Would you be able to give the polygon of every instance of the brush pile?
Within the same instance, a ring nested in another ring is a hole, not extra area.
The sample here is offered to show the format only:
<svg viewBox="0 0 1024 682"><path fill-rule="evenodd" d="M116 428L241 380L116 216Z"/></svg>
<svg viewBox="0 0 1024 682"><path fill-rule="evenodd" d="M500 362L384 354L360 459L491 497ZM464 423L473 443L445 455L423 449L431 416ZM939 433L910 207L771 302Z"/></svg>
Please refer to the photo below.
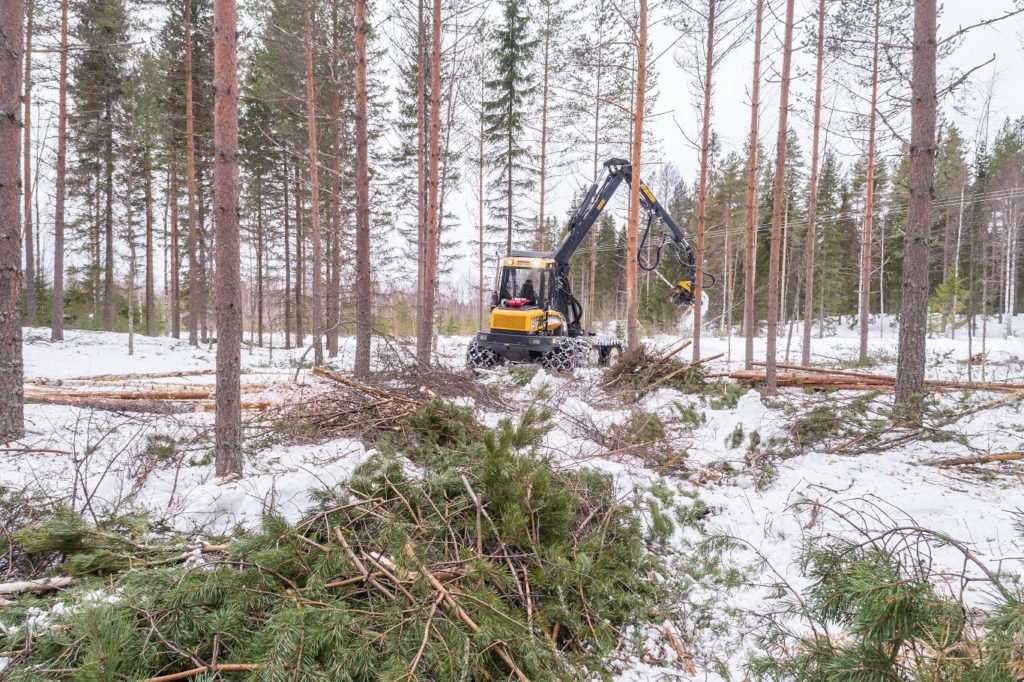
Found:
<svg viewBox="0 0 1024 682"><path fill-rule="evenodd" d="M411 416L424 401L424 394L409 387L363 381L350 376L321 367L315 367L311 373L325 381L316 384L295 386L269 417L277 429L295 436L301 436L300 440L317 440L347 436L373 439L385 433L401 431L404 420Z"/></svg>
<svg viewBox="0 0 1024 682"><path fill-rule="evenodd" d="M687 341L663 354L655 353L642 346L625 353L618 362L606 372L604 386L610 390L631 391L642 395L657 388L671 388L686 392L697 392L702 391L705 383L704 363L719 358L721 354L690 363L680 360L677 355L691 344Z"/></svg>
<svg viewBox="0 0 1024 682"><path fill-rule="evenodd" d="M646 526L637 503L620 499L609 476L591 470L559 471L535 454L550 415L531 407L517 424L506 421L493 431L474 424L443 437L422 435L414 457L425 456L423 465L412 470L408 460L379 455L362 466L347 484L320 492L318 504L297 524L268 514L259 533L241 533L223 553L196 553L184 563L159 561L144 548L105 532L83 532L79 523L72 537L44 524L18 534L50 552L60 549L65 557L53 570L82 579L80 586L61 595L62 607L27 627L29 597L0 613L0 650L7 659L6 679L105 679L172 680L205 673L221 679L384 680L521 680L583 679L602 671L604 658L623 644L624 627L659 620L654 607L665 578L661 542ZM102 563L81 560L83 555L107 557Z"/></svg>

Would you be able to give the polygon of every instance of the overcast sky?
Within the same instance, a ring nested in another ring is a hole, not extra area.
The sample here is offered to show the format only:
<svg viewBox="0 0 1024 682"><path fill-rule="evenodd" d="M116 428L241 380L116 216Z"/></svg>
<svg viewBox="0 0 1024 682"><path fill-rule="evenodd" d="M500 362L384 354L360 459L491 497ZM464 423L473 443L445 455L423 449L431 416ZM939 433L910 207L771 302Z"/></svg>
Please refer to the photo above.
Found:
<svg viewBox="0 0 1024 682"><path fill-rule="evenodd" d="M941 103L943 118L958 125L968 140L974 139L986 93L992 80L991 135L1006 117L1024 116L1024 67L1021 50L1024 14L990 26L969 31L954 54L939 64L939 81L951 78L956 69L966 71L995 58L994 62L975 72L967 84ZM644 149L644 158L652 163L672 162L688 182L698 178L699 154L691 141L700 138L700 118L695 103L700 96L699 87L687 69L678 65L691 60L692 47L663 19L661 3L651 18L651 55L661 55L653 66L658 79L655 112L647 121L656 142ZM747 37L717 66L714 78L712 123L725 152L742 149L749 133L750 114L749 93L752 74L752 22L748 22ZM785 3L780 0L771 0L772 11L765 12L762 76L769 80L761 89L760 139L766 153L773 153L778 117L778 87L776 69ZM814 50L807 49L795 54L789 125L796 130L808 160L811 146L810 101L813 96ZM939 21L939 39L962 28L1015 9L1013 0L958 0L944 4ZM589 164L580 164L572 176L562 179L547 197L548 213L564 215L576 191L591 181ZM461 210L458 231L468 257L460 261L454 276L464 282L475 281L476 217L468 210ZM795 45L806 45L814 21L811 12L817 5L816 0L797 0ZM864 152L866 141L843 140L838 133L831 136L829 146L837 149L846 164ZM612 205L620 219L625 218L626 191L621 191ZM879 152L891 154L899 149L886 130L880 134L888 139ZM849 75L826 67L826 79L850 79ZM461 197L452 200L456 210L473 202ZM835 91L826 82L825 103L830 104ZM651 168L642 174L650 180L656 169Z"/></svg>

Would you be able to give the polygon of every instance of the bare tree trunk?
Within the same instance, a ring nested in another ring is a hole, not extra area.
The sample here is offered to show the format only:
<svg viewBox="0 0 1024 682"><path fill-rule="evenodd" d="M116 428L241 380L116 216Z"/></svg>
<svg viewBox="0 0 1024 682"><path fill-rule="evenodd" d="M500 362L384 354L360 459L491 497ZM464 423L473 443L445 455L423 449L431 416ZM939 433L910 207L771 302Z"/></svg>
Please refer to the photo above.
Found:
<svg viewBox="0 0 1024 682"><path fill-rule="evenodd" d="M910 169L907 226L905 241L898 356L894 403L896 409L906 415L920 415L921 407L920 397L924 390L929 271L929 257L932 196L934 186L935 134L937 101L936 78L936 0L915 0L912 79Z"/></svg>
<svg viewBox="0 0 1024 682"><path fill-rule="evenodd" d="M819 0L819 15L817 40L816 79L813 121L812 157L809 184L808 223L805 248L805 290L802 338L801 361L804 366L810 363L811 342L811 321L813 314L813 300L815 265L817 195L819 168L819 145L823 71L825 15L826 11L825 0Z"/></svg>
<svg viewBox="0 0 1024 682"><path fill-rule="evenodd" d="M284 346L286 350L291 348L292 315L291 302L291 276L290 229L290 194L289 189L290 185L289 178L288 151L283 149L284 164L283 183L284 205L284 234L283 238L284 244L285 289L284 296Z"/></svg>
<svg viewBox="0 0 1024 682"><path fill-rule="evenodd" d="M22 0L5 0L0 6L0 43L6 47L0 50L0 441L15 440L24 436L22 335L21 326L21 224L19 200L21 188L20 165L20 138L22 34L24 17Z"/></svg>
<svg viewBox="0 0 1024 682"><path fill-rule="evenodd" d="M258 343L259 347L263 347L264 339L264 322L265 312L264 291L265 287L264 256L264 231L263 206L263 181L262 166L259 166L256 173L256 200L257 204L256 245L256 304Z"/></svg>
<svg viewBox="0 0 1024 682"><path fill-rule="evenodd" d="M180 307L180 253L177 175L177 160L172 158L170 171L170 186L169 191L171 234L170 262L171 298L171 324L172 338L180 339L181 312ZM172 147L172 157L176 156L177 149Z"/></svg>
<svg viewBox="0 0 1024 682"><path fill-rule="evenodd" d="M144 180L146 233L145 256L146 277L145 284L145 335L150 336L155 336L155 284L154 261L154 229L152 167L152 160L151 151L147 143L145 154Z"/></svg>
<svg viewBox="0 0 1024 682"><path fill-rule="evenodd" d="M114 157L113 104L108 94L105 104L104 120L105 124L105 162L104 195L105 199L104 216L105 273L104 278L104 329L109 332L114 330L116 321L115 300L113 226L113 189Z"/></svg>
<svg viewBox="0 0 1024 682"><path fill-rule="evenodd" d="M598 182L598 172L600 161L600 126L602 101L601 100L601 91L603 58L599 46L597 55L596 88L594 103L594 136L593 159L593 181ZM593 330L595 321L597 260L597 229L592 227L590 238L590 269L589 288L586 299L588 303L589 311L586 319Z"/></svg>
<svg viewBox="0 0 1024 682"><path fill-rule="evenodd" d="M478 157L478 218L479 240L479 300L478 305L479 313L478 328L484 331L485 307L484 269L485 265L484 251L485 245L484 182L485 171L484 148L484 128L483 103L481 100L481 113L479 118Z"/></svg>
<svg viewBox="0 0 1024 682"><path fill-rule="evenodd" d="M333 358L338 356L340 311L339 300L341 262L340 258L341 238L341 159L342 139L340 108L340 64L338 0L332 2L332 25L331 142L332 155L330 261L330 272L327 291L327 309L326 316L328 357Z"/></svg>
<svg viewBox="0 0 1024 682"><path fill-rule="evenodd" d="M305 244L303 230L301 183L298 164L293 165L295 221L295 282L294 286L295 302L295 348L301 348L304 344L304 327L303 320L305 269Z"/></svg>
<svg viewBox="0 0 1024 682"><path fill-rule="evenodd" d="M191 0L184 0L185 39L184 44L186 153L187 168L188 218L189 301L189 344L197 347L199 343L198 331L199 327L200 287L197 254L196 179L193 104Z"/></svg>
<svg viewBox="0 0 1024 682"><path fill-rule="evenodd" d="M872 81L869 124L869 133L865 197L865 211L861 259L861 283L859 303L859 326L860 340L859 357L861 362L865 362L867 358L868 328L870 315L870 274L872 258L872 232L874 212L875 149L878 93L878 79L881 11L880 13L880 0L875 0L875 11L872 66Z"/></svg>
<svg viewBox="0 0 1024 682"><path fill-rule="evenodd" d="M437 259L439 168L440 147L441 87L440 75L441 65L441 41L442 33L441 0L433 0L433 6L429 126L427 188L427 217L425 241L423 310L417 337L417 360L421 365L429 366L431 361L431 346L434 318Z"/></svg>
<svg viewBox="0 0 1024 682"><path fill-rule="evenodd" d="M208 313L209 297L208 260L215 256L209 253L209 248L207 243L206 214L205 216L206 204L202 199L201 191L197 194L198 220L197 226L198 244L198 258L199 286L196 300L199 313L199 321L200 341L204 344L208 342ZM201 188L202 178L200 174L196 180Z"/></svg>
<svg viewBox="0 0 1024 682"><path fill-rule="evenodd" d="M626 264L627 347L632 351L639 350L637 275L638 238L640 218L641 155L646 83L647 13L647 0L639 0L638 28L636 46L636 85L633 118L633 134L631 154L631 173Z"/></svg>
<svg viewBox="0 0 1024 682"><path fill-rule="evenodd" d="M430 325L424 326L422 319L425 312L426 273L427 243L426 239L427 219L426 196L427 179L426 172L426 145L427 141L426 120L427 105L426 100L426 35L425 0L418 0L417 35L417 189L417 281L416 319L417 331L417 357L426 351L420 350L425 346L429 348L431 341Z"/></svg>
<svg viewBox="0 0 1024 682"><path fill-rule="evenodd" d="M713 82L714 39L716 0L708 0L707 39L705 54L705 68L703 88L702 135L701 140L696 245L696 264L693 315L692 356L694 363L701 358L702 305L704 266L704 245L707 205L708 166L710 149L710 119Z"/></svg>
<svg viewBox="0 0 1024 682"><path fill-rule="evenodd" d="M24 159L24 178L23 182L24 206L24 234L25 262L24 283L26 302L26 318L25 323L29 326L35 326L37 320L35 259L34 254L32 208L32 159L31 136L32 76L31 56L33 31L34 0L27 0L25 7L26 17L23 60L24 64L24 116L23 121L24 143L23 153Z"/></svg>
<svg viewBox="0 0 1024 682"><path fill-rule="evenodd" d="M370 371L372 324L372 303L370 249L370 230L368 134L367 49L366 0L355 0L354 7L355 14L356 92L356 179L355 183L356 195L356 346L354 370L357 376L367 376ZM429 214L436 220L436 180L435 176L433 212ZM439 95L439 86L435 85L432 95L432 104ZM438 81L439 65L432 75L432 80ZM436 145L436 130L432 137L432 144ZM428 332L426 341L428 351L430 339ZM436 157L432 167L436 174ZM439 25L434 32L439 34ZM439 53L439 46L434 50Z"/></svg>
<svg viewBox="0 0 1024 682"><path fill-rule="evenodd" d="M781 77L778 127L773 202L772 233L770 248L768 294L766 370L766 392L772 396L777 390L777 332L779 297L781 234L783 215L787 142L790 80L793 46L794 0L787 0L787 8Z"/></svg>
<svg viewBox="0 0 1024 682"><path fill-rule="evenodd" d="M757 0L756 9L754 47L753 75L751 95L751 117L747 169L746 224L746 236L744 256L744 309L745 367L750 370L753 361L754 315L756 268L757 220L756 187L758 135L762 24L763 20L763 0Z"/></svg>
<svg viewBox="0 0 1024 682"><path fill-rule="evenodd" d="M542 66L542 91L539 172L539 201L537 235L537 245L538 250L544 251L544 236L546 173L548 126L549 81L549 61L552 33L549 25L551 8L550 3L545 3L545 9L546 13L543 43Z"/></svg>
<svg viewBox="0 0 1024 682"><path fill-rule="evenodd" d="M306 103L309 146L310 180L310 206L313 258L312 293L312 331L314 351L314 365L323 365L323 350L321 338L323 330L322 252L319 201L318 144L316 122L315 91L314 83L313 62L312 12L311 0L305 0L304 11L306 54Z"/></svg>
<svg viewBox="0 0 1024 682"><path fill-rule="evenodd" d="M217 343L216 419L215 424L215 467L218 476L242 473L241 440L241 404L240 381L243 328L240 262L239 198L238 99L236 11L235 0L214 0L214 83L215 98L214 121L214 215L216 234L216 264L215 271Z"/></svg>
<svg viewBox="0 0 1024 682"><path fill-rule="evenodd" d="M59 78L58 131L55 190L53 296L51 326L51 341L63 341L64 270L63 260L64 252L64 216L67 136L67 79L68 57L68 0L61 0L60 59Z"/></svg>
<svg viewBox="0 0 1024 682"><path fill-rule="evenodd" d="M134 355L134 322L135 286L137 273L136 270L137 266L136 263L137 251L134 233L130 230L127 238L129 249L129 269L126 292L128 313L127 318L128 344L128 356ZM132 217L129 214L129 225Z"/></svg>

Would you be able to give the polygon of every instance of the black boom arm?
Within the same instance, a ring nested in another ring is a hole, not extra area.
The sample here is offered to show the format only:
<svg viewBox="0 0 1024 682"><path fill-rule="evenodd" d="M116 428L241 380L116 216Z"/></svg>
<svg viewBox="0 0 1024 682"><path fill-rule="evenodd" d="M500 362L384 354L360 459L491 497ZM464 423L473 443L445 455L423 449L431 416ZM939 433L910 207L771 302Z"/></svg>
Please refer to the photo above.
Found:
<svg viewBox="0 0 1024 682"><path fill-rule="evenodd" d="M570 220L568 232L553 253L553 258L559 266L567 266L572 256L583 242L607 204L623 181L632 182L631 164L625 160L612 158L603 163L607 173L601 185L594 183ZM687 271L692 282L696 268L694 252L685 234L657 200L649 188L640 180L639 190L641 207L648 216L648 229L655 218L661 220L671 234L672 240L669 244L680 263ZM646 270L653 270L657 265L657 259L653 265L639 264Z"/></svg>

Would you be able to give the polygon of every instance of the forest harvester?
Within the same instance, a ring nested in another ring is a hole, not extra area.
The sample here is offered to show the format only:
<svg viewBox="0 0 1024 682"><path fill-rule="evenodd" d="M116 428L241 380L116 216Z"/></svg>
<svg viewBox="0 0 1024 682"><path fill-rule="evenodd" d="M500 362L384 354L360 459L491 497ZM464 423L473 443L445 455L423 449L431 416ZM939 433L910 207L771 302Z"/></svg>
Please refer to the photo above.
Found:
<svg viewBox="0 0 1024 682"><path fill-rule="evenodd" d="M467 362L473 368L492 369L506 362L535 363L555 372L571 371L595 356L599 364L607 364L611 356L621 351L621 341L615 336L595 334L584 329L582 322L582 307L570 288L570 260L592 228L621 183L633 181L630 162L622 159L608 159L604 165L606 174L602 182L593 184L569 221L567 233L553 251L534 251L514 250L501 260L496 289L492 294L489 330L479 332L467 348ZM648 239L655 219L659 219L666 229L650 263L645 262L638 252L638 265L644 271L657 272L663 247L667 245L683 270L682 279L673 288L671 299L676 308L687 310L693 307L696 271L695 254L686 236L644 183L640 181L640 203L647 220L640 251Z"/></svg>

